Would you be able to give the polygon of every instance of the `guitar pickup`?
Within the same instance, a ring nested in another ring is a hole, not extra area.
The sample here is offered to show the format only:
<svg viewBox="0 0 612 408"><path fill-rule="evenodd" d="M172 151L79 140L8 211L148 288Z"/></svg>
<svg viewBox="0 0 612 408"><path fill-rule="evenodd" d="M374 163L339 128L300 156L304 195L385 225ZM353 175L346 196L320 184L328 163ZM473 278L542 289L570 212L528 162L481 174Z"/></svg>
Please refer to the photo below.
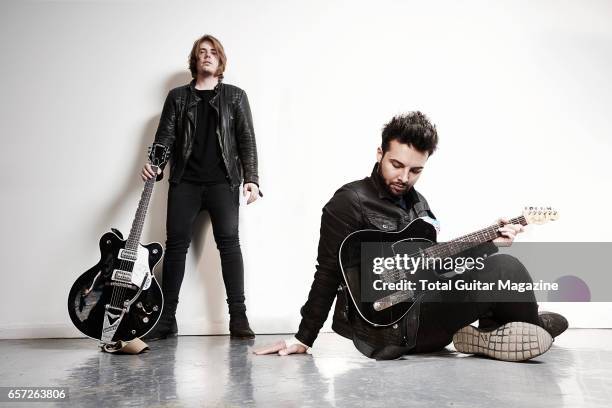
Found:
<svg viewBox="0 0 612 408"><path fill-rule="evenodd" d="M118 258L122 260L125 260L135 262L137 259L137 252L129 250L124 249L120 249L118 254Z"/></svg>
<svg viewBox="0 0 612 408"><path fill-rule="evenodd" d="M399 291L392 294L379 299L373 303L373 307L375 311L381 311L391 307L399 303L404 302L415 301L415 295L414 291L410 290L404 291Z"/></svg>
<svg viewBox="0 0 612 408"><path fill-rule="evenodd" d="M132 274L131 272L115 269L111 277L111 280L122 283L128 284L132 284Z"/></svg>
<svg viewBox="0 0 612 408"><path fill-rule="evenodd" d="M375 302L374 303L373 307L375 311L381 311L390 307L394 305L391 303L393 302L380 300Z"/></svg>

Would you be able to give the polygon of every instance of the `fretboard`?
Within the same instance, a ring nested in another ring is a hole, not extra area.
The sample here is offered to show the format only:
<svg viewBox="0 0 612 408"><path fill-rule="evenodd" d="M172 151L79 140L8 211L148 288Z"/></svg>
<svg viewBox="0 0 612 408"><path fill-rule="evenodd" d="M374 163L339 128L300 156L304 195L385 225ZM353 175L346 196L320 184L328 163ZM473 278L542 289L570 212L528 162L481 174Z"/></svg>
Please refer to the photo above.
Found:
<svg viewBox="0 0 612 408"><path fill-rule="evenodd" d="M483 243L491 241L499 236L498 229L503 225L499 224L495 224L472 233L459 237L448 242L438 244L425 249L424 252L425 256L438 258L450 257L468 249L475 247ZM523 215L509 220L511 224L519 224L524 226L528 224L524 216Z"/></svg>
<svg viewBox="0 0 612 408"><path fill-rule="evenodd" d="M145 181L144 187L135 217L133 221L129 236L126 243L126 249L132 251L137 251L138 246L142 232L149 204L156 178L154 177ZM154 166L150 166L155 174L157 174L158 167Z"/></svg>

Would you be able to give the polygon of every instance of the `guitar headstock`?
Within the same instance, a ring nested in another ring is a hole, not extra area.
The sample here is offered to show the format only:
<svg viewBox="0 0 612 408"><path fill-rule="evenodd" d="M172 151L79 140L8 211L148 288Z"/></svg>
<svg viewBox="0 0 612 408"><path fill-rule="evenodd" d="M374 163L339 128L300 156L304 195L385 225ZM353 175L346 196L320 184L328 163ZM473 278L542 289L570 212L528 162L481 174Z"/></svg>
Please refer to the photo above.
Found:
<svg viewBox="0 0 612 408"><path fill-rule="evenodd" d="M523 215L529 224L543 224L549 221L554 221L558 219L559 215L558 211L550 207L525 207L523 211Z"/></svg>
<svg viewBox="0 0 612 408"><path fill-rule="evenodd" d="M153 143L148 149L148 157L150 162L152 166L157 167L161 167L166 163L169 158L170 152L169 148L162 144L158 143Z"/></svg>

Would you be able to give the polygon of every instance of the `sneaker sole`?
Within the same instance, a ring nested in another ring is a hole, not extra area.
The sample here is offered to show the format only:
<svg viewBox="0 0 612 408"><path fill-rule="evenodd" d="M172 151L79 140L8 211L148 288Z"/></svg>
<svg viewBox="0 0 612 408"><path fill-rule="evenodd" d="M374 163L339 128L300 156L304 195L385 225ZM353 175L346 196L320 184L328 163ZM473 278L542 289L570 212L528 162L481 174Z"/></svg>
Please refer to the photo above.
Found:
<svg viewBox="0 0 612 408"><path fill-rule="evenodd" d="M453 343L457 351L468 354L484 355L495 359L512 362L529 360L546 352L552 346L553 338L546 330L539 326L523 322L511 322L492 330L481 330L473 326L467 326L457 331L453 337Z"/></svg>

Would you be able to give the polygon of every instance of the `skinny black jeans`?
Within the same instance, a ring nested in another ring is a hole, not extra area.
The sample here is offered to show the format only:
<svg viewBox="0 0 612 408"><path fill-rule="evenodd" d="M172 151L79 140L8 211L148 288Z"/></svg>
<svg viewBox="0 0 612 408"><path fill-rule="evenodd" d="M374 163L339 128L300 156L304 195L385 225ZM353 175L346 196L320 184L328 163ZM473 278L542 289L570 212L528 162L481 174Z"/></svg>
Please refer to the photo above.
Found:
<svg viewBox="0 0 612 408"><path fill-rule="evenodd" d="M481 291L453 291L447 292L430 292L426 296L437 301L424 301L421 305L416 346L411 351L416 353L437 351L442 349L452 341L452 336L461 328L479 320L479 328L494 328L509 322L516 321L539 324L538 313L538 307L533 291L527 291L513 295L512 301L508 301L508 292L500 292L498 296L493 292L486 293ZM458 276L452 279L470 280L475 279L484 282L495 282L508 279L513 282L533 282L527 270L519 260L509 255L499 254L487 258L484 262L485 267L482 271L473 270L463 275ZM507 301L496 301L496 298L503 299Z"/></svg>
<svg viewBox="0 0 612 408"><path fill-rule="evenodd" d="M173 316L177 308L180 289L184 276L186 255L192 239L194 222L201 211L206 209L209 213L214 237L220 254L223 278L230 312L246 310L244 303L244 269L239 237L238 221L239 209L239 188L231 188L228 183L223 183L211 185L202 185L185 182L177 183L171 183L169 188L166 226L167 230L166 250L163 265L162 288L164 293L166 314Z"/></svg>

